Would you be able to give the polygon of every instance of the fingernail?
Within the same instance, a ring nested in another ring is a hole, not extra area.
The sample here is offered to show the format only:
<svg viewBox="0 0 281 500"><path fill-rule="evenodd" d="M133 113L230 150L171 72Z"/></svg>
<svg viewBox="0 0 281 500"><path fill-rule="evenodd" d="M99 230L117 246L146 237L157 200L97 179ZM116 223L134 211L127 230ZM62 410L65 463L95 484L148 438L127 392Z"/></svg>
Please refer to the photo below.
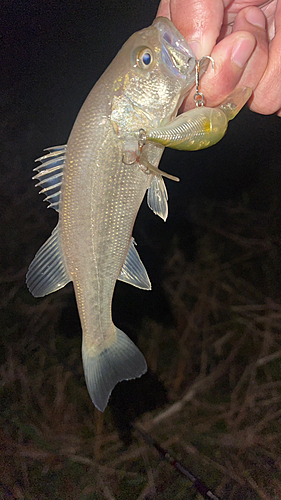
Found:
<svg viewBox="0 0 281 500"><path fill-rule="evenodd" d="M239 39L234 45L234 46L232 50L232 54L231 58L233 62L239 66L241 68L243 68L250 57L254 49L255 45L256 42L254 37L250 38Z"/></svg>
<svg viewBox="0 0 281 500"><path fill-rule="evenodd" d="M265 17L262 12L259 8L249 8L245 15L246 20L253 25L260 27L263 29L265 29L266 22Z"/></svg>
<svg viewBox="0 0 281 500"><path fill-rule="evenodd" d="M196 58L199 59L201 56L201 45L199 41L195 40L189 40L188 43Z"/></svg>

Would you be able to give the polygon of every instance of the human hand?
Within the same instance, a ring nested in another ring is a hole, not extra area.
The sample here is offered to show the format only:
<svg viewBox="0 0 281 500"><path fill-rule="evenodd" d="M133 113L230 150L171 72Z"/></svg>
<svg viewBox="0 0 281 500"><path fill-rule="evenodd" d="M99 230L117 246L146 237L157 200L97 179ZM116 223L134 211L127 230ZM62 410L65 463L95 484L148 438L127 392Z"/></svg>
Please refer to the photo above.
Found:
<svg viewBox="0 0 281 500"><path fill-rule="evenodd" d="M253 111L264 114L276 113L281 117L281 0L270 0L266 2L259 0L162 0L157 14L170 18L177 28L187 40L198 59L205 55L211 55L215 62L214 71L209 67L208 71L200 80L200 91L204 94L207 106L217 106L235 87L248 86L252 88L254 92L249 102L249 108ZM194 106L192 91L184 104L183 111Z"/></svg>

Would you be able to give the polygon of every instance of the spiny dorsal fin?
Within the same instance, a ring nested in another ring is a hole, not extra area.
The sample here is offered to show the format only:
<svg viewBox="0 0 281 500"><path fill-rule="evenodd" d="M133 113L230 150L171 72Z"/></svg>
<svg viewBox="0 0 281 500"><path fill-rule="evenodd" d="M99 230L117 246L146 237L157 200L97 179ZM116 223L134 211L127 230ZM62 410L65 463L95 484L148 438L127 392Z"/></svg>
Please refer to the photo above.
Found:
<svg viewBox="0 0 281 500"><path fill-rule="evenodd" d="M48 208L53 208L58 212L61 191L61 187L64 163L65 162L66 144L61 146L57 146L46 148L46 150L50 152L34 161L40 161L42 164L33 169L38 173L32 178L40 181L35 185L42 188L39 194L43 193L46 194L44 201L47 201L49 204Z"/></svg>

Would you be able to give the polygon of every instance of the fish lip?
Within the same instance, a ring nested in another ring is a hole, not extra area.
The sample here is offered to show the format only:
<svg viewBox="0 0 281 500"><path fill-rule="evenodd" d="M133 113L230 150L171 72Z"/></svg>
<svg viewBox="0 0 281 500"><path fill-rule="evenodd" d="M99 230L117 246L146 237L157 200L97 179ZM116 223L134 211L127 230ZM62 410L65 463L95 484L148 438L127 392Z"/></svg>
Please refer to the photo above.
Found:
<svg viewBox="0 0 281 500"><path fill-rule="evenodd" d="M161 55L162 61L167 69L175 76L185 80L193 86L195 77L195 73L196 57L185 39L168 18L159 17L154 21L153 26L157 28L159 33L162 48Z"/></svg>

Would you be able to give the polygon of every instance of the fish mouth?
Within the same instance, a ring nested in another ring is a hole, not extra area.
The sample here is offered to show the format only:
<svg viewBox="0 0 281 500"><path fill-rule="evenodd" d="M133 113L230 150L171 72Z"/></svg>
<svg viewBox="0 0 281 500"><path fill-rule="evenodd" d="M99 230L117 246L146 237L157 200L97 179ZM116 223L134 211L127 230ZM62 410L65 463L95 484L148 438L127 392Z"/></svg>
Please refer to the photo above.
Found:
<svg viewBox="0 0 281 500"><path fill-rule="evenodd" d="M194 54L187 42L181 34L175 27L171 21L167 18L159 17L154 21L153 26L157 28L159 33L162 47L161 54L162 61L169 71L179 78L185 79L188 85L190 81L190 86L193 86L195 79L195 71L196 59Z"/></svg>

